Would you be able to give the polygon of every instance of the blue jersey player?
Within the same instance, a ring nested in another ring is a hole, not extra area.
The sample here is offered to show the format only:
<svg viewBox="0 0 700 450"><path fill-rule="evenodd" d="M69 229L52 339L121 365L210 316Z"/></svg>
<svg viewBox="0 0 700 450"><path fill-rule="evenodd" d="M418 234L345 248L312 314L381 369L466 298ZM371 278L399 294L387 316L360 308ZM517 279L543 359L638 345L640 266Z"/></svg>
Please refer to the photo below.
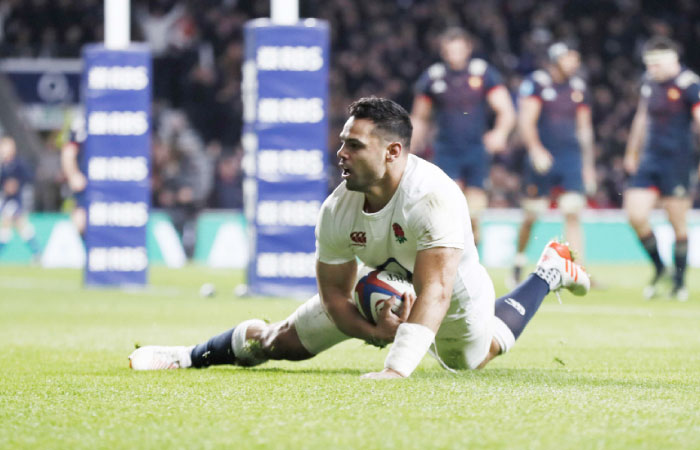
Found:
<svg viewBox="0 0 700 450"><path fill-rule="evenodd" d="M83 235L86 224L86 207L85 190L87 186L87 181L85 165L81 153L81 147L86 137L85 119L81 113L72 122L69 141L62 147L61 154L61 166L70 188L76 201L76 206L71 215L71 219L81 235Z"/></svg>
<svg viewBox="0 0 700 450"><path fill-rule="evenodd" d="M25 241L35 256L40 252L35 239L34 227L27 219L22 199L23 188L34 179L30 169L17 155L16 144L13 138L6 136L0 139L0 253L11 238L13 228L17 229L21 238Z"/></svg>
<svg viewBox="0 0 700 450"><path fill-rule="evenodd" d="M473 47L471 38L463 29L453 28L447 30L441 37L440 44L442 61L431 66L423 73L416 85L416 93L411 116L414 127L413 137L414 149L420 154L425 147L432 119L436 126L434 163L456 181L466 196L470 208L471 224L475 238L478 242L478 217L487 204L485 185L489 175L489 153L501 152L506 149L508 137L515 125L515 113L510 95L498 71L482 59L471 57ZM489 109L495 114L494 127L488 131L488 118Z"/></svg>
<svg viewBox="0 0 700 450"><path fill-rule="evenodd" d="M660 197L675 234L673 286L671 296L679 300L687 300L688 294L684 281L688 249L686 215L691 206L689 192L693 151L691 129L693 122L700 126L700 78L693 72L680 64L676 46L669 38L657 37L649 40L645 45L643 55L646 71L641 88L639 105L632 125L625 156L625 169L632 175L624 196L624 206L630 222L654 264L655 274L650 285L644 289L645 298L652 298L658 294L657 284L666 272L649 221L649 216Z"/></svg>
<svg viewBox="0 0 700 450"><path fill-rule="evenodd" d="M583 234L581 229L580 214L585 205L585 191L595 191L594 146L594 137L586 83L577 74L580 67L580 54L565 42L556 42L548 48L548 63L546 69L536 71L523 81L520 90L518 120L519 131L528 151L530 161L525 182L527 198L523 201L524 219L519 232L513 277L518 281L526 260L524 252L529 240L533 224L541 213L547 209L552 195L559 194L557 203L565 219L565 236L572 246L583 251Z"/></svg>

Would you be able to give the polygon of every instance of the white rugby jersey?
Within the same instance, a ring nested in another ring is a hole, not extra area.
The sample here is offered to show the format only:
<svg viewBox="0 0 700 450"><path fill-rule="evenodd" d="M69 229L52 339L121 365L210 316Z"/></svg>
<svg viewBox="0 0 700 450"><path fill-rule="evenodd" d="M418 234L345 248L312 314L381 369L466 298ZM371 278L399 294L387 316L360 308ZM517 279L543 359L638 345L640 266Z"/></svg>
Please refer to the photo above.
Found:
<svg viewBox="0 0 700 450"><path fill-rule="evenodd" d="M379 212L367 213L363 211L365 199L363 193L347 190L343 181L323 203L316 229L316 256L321 262L329 264L341 264L352 260L356 257L367 266L376 267L395 261L413 273L417 251L430 248L443 247L464 249L458 272L467 286L470 273L484 273L479 270L470 270L479 267L478 254L474 242L466 199L457 184L435 165L411 154L398 188L389 202Z"/></svg>

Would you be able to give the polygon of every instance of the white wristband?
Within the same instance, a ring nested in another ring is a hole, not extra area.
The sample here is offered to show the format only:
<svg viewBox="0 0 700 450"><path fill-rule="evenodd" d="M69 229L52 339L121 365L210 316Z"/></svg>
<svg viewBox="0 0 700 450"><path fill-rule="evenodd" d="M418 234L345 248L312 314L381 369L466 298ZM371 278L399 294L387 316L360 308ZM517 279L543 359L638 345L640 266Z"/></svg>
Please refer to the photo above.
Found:
<svg viewBox="0 0 700 450"><path fill-rule="evenodd" d="M410 376L422 359L434 341L435 333L429 328L423 325L414 323L403 323L398 328L394 342L385 361L384 367L394 370L405 377Z"/></svg>

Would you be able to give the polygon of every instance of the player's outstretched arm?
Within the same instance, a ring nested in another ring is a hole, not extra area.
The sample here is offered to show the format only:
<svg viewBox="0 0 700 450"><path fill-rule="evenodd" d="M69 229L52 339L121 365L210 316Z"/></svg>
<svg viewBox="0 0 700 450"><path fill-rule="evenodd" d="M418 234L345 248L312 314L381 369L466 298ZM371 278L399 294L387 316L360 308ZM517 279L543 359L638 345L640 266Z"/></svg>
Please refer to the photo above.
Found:
<svg viewBox="0 0 700 450"><path fill-rule="evenodd" d="M415 97L411 113L411 120L413 127L413 131L411 141L411 149L414 154L422 155L424 153L427 142L430 126L430 122L432 110L432 104L430 98L424 95L419 95Z"/></svg>
<svg viewBox="0 0 700 450"><path fill-rule="evenodd" d="M323 305L337 327L346 335L364 340L374 345L385 345L393 341L397 329L401 322L399 317L392 314L385 320L380 320L376 326L367 321L360 313L352 300L352 292L356 278L357 266L355 260L341 264L328 264L317 261L316 270L320 297Z"/></svg>
<svg viewBox="0 0 700 450"><path fill-rule="evenodd" d="M700 104L696 103L692 110L693 120L695 124L695 126L696 134L700 134ZM698 166L698 175L700 178L700 163Z"/></svg>
<svg viewBox="0 0 700 450"><path fill-rule="evenodd" d="M580 105L576 111L576 131L577 139L581 148L583 172L583 179L586 193L590 195L594 194L596 190L595 161L595 141L591 110L587 105Z"/></svg>
<svg viewBox="0 0 700 450"><path fill-rule="evenodd" d="M624 158L624 167L628 174L634 174L637 170L641 148L645 137L645 133L647 122L647 102L643 99L641 99L634 117L629 135Z"/></svg>
<svg viewBox="0 0 700 450"><path fill-rule="evenodd" d="M68 142L61 148L61 167L69 185L69 186L73 192L81 192L85 187L87 183L86 177L80 170L78 162L78 147L76 143L72 142Z"/></svg>
<svg viewBox="0 0 700 450"><path fill-rule="evenodd" d="M394 342L385 362L385 369L381 372L365 374L362 378L375 379L381 379L407 377L414 371L433 342L438 329L449 307L456 273L462 253L462 249L440 247L421 250L417 254L414 270L413 281L417 297L408 317L408 321L399 326Z"/></svg>
<svg viewBox="0 0 700 450"><path fill-rule="evenodd" d="M495 112L494 128L484 135L484 145L489 152L494 153L505 151L507 147L508 138L516 123L516 114L511 97L507 89L502 85L491 89L487 96L487 101L490 107Z"/></svg>
<svg viewBox="0 0 700 450"><path fill-rule="evenodd" d="M540 139L537 126L541 111L541 99L531 96L521 98L519 106L518 123L519 131L528 151L529 156L535 169L539 173L546 173L551 167L553 160L551 153L544 147Z"/></svg>

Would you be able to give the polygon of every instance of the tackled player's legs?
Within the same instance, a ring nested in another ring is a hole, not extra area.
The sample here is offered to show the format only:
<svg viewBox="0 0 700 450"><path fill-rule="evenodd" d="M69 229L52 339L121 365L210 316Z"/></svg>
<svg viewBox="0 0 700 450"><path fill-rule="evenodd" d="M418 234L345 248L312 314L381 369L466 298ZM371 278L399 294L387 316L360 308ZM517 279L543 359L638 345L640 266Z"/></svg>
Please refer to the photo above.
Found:
<svg viewBox="0 0 700 450"><path fill-rule="evenodd" d="M291 317L283 321L272 324L268 324L261 320L254 319L245 321L234 328L210 339L206 342L195 346L191 352L192 366L198 368L207 367L211 365L232 364L243 366L254 366L270 360L302 360L314 356L303 347L300 341Z"/></svg>
<svg viewBox="0 0 700 450"><path fill-rule="evenodd" d="M510 350L540 306L548 292L568 289L575 295L585 295L590 287L590 280L584 269L574 262L568 245L551 241L546 245L535 271L522 283L512 291L499 299L493 300L495 296L492 283L486 272L482 267L482 273L459 274L455 283L452 303L436 336L437 353L447 366L454 369L475 369L484 367L493 358ZM482 283L468 283L471 287L467 293L461 281L465 275L480 278Z"/></svg>
<svg viewBox="0 0 700 450"><path fill-rule="evenodd" d="M476 369L488 355L494 334L494 311L495 293L493 283L483 266L478 265L469 273L458 273L454 283L452 296L449 308L435 337L435 345L438 355L444 364L453 369L461 370L466 369Z"/></svg>
<svg viewBox="0 0 700 450"><path fill-rule="evenodd" d="M130 367L139 370L150 370L171 368L206 367L213 365L230 364L249 367L261 364L269 360L290 360L295 361L308 359L342 341L349 337L340 332L322 307L319 296L316 295L303 304L289 317L283 321L272 324L267 324L261 320L256 319L244 321L234 328L214 337L199 345L187 347L181 346L148 346L139 348L130 355Z"/></svg>

